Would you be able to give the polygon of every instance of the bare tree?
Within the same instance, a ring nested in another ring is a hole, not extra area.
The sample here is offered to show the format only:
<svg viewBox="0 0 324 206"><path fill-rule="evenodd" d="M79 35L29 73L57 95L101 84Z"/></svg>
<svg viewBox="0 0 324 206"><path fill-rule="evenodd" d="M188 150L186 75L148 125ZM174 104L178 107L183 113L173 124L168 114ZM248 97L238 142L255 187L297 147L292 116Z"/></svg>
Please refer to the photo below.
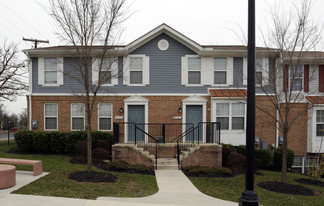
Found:
<svg viewBox="0 0 324 206"><path fill-rule="evenodd" d="M312 65L318 65L323 59L323 53L319 52L315 52L321 41L322 27L320 26L311 19L311 1L307 0L302 0L300 5L294 5L289 13L279 6L271 9L271 18L273 26L268 33L268 37L262 34L263 40L267 48L276 48L274 49L268 49L268 56L273 57L267 66L256 64L256 84L260 85L262 92L267 96L271 106L261 103L256 105L257 109L266 114L271 122L275 124L283 137L283 144L282 146L283 152L281 178L281 182L286 182L288 137L293 127L314 105L305 102L306 95L318 95L318 84L316 88L310 84L316 77L317 73L315 73L316 68ZM300 143L306 145L306 141ZM268 79L263 77L268 75ZM307 82L303 82L304 77ZM307 73L307 77L303 76Z"/></svg>
<svg viewBox="0 0 324 206"><path fill-rule="evenodd" d="M67 43L72 45L73 55L75 62L74 67L74 71L70 73L64 73L77 81L82 85L82 89L78 91L74 91L85 105L86 123L85 128L87 132L87 169L89 173L92 169L92 138L91 134L92 118L96 100L102 85L114 78L118 78L118 68L113 68L114 62L118 60L115 52L110 52L114 49L108 45L113 45L119 37L121 30L121 23L125 20L126 10L127 10L125 0L108 0L104 1L100 0L50 0L49 14L55 21L58 28L58 36ZM92 63L96 63L96 69L98 76L90 79L91 67ZM109 55L110 61L106 61Z"/></svg>
<svg viewBox="0 0 324 206"><path fill-rule="evenodd" d="M6 100L13 101L17 95L22 95L27 89L26 81L24 81L24 76L23 76L26 72L25 65L25 61L18 60L18 52L17 45L13 43L9 43L5 40L0 48L0 100Z"/></svg>

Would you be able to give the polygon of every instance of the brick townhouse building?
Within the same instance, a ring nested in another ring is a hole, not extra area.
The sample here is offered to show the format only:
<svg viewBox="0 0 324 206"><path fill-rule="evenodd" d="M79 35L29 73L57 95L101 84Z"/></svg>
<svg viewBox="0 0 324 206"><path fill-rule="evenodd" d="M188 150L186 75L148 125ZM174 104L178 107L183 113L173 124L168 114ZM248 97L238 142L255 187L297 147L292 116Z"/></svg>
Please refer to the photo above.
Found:
<svg viewBox="0 0 324 206"><path fill-rule="evenodd" d="M92 122L92 130L113 131L113 123L124 122L159 123L192 123L196 125L200 122L221 122L220 139L221 143L237 145L245 144L246 115L247 51L247 46L202 46L164 23L146 34L127 45L111 47L117 55L117 59L112 64L118 73L118 78L109 79L102 87L98 95ZM29 128L45 131L68 131L84 129L85 121L84 105L80 99L75 93L81 86L71 75L65 75L73 70L73 47L67 46L58 46L24 50L30 60L29 75L29 93L27 97L28 102ZM297 119L289 133L288 148L293 149L296 156L303 156L305 151L312 153L318 153L322 136L321 130L324 126L324 102L318 99L323 95L324 75L324 65L314 64L315 57L311 53L301 61L298 70L298 81L293 90L303 93L303 99L295 107L302 110L312 104L316 104ZM263 81L256 83L256 104L265 106L268 112L275 116L276 111L268 97L261 88L271 88L271 72L278 63L279 52L275 49L263 48L256 48L256 76ZM279 147L281 143L281 134L277 128L274 120L269 121L268 115L257 109L256 114L256 134L257 138L264 147ZM278 77L278 89L285 90L292 80L289 72L295 67L291 65L284 65ZM91 64L90 81L95 82L98 77L96 69L96 61L88 60ZM118 141L123 142L131 141L125 131L125 136ZM207 142L206 136L202 135L201 142ZM112 62L111 57L107 56L107 61ZM318 92L309 92L316 89ZM314 78L310 79L312 73Z"/></svg>

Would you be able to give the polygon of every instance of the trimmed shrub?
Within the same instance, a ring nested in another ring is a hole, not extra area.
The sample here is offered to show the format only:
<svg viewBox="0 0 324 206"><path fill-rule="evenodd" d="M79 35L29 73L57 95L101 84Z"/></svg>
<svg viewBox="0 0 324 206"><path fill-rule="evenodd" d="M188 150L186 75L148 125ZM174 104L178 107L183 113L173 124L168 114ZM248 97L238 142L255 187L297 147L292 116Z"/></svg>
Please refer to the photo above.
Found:
<svg viewBox="0 0 324 206"><path fill-rule="evenodd" d="M222 145L223 146L222 149L222 165L224 168L227 164L228 159L228 155L232 152L236 151L235 150L234 146L231 147Z"/></svg>
<svg viewBox="0 0 324 206"><path fill-rule="evenodd" d="M110 159L110 152L108 150L101 148L97 148L93 150L93 156L94 160L98 162L102 162L102 160L109 159Z"/></svg>
<svg viewBox="0 0 324 206"><path fill-rule="evenodd" d="M24 152L30 152L34 151L33 144L34 135L36 132L29 130L23 129L19 129L14 135L15 142L17 143L17 147L20 148L18 149Z"/></svg>
<svg viewBox="0 0 324 206"><path fill-rule="evenodd" d="M52 153L61 154L65 152L66 144L66 138L67 138L64 132L51 132L49 133L50 137L50 150Z"/></svg>
<svg viewBox="0 0 324 206"><path fill-rule="evenodd" d="M244 145L240 145L234 148L237 149L235 151L243 155L244 156L246 156L246 146Z"/></svg>
<svg viewBox="0 0 324 206"><path fill-rule="evenodd" d="M283 152L282 148L276 148L274 151L273 162L273 166L276 168L281 168L282 166L282 160ZM287 150L287 168L291 168L291 167L293 164L294 156L294 152L292 150L288 149Z"/></svg>
<svg viewBox="0 0 324 206"><path fill-rule="evenodd" d="M49 133L43 132L35 132L33 136L33 145L34 151L38 152L42 152L49 153L50 151L50 138L51 138Z"/></svg>
<svg viewBox="0 0 324 206"><path fill-rule="evenodd" d="M101 148L107 150L111 148L111 144L110 146L105 140L99 139L98 139L96 144L95 147L96 148Z"/></svg>
<svg viewBox="0 0 324 206"><path fill-rule="evenodd" d="M76 142L75 149L76 153L81 154L83 156L87 156L87 141L85 140L79 140Z"/></svg>
<svg viewBox="0 0 324 206"><path fill-rule="evenodd" d="M232 170L234 174L240 173L244 171L245 165L245 157L241 154L236 152L232 152L228 155L228 159L227 162L226 167Z"/></svg>
<svg viewBox="0 0 324 206"><path fill-rule="evenodd" d="M255 156L259 161L257 165L259 166L259 168L265 169L270 167L272 163L272 154L269 150L265 149L256 149L255 152Z"/></svg>
<svg viewBox="0 0 324 206"><path fill-rule="evenodd" d="M55 153L60 154L65 153L72 154L77 152L76 145L79 140L84 140L86 143L87 137L86 131L59 132L53 131L54 132L34 131L22 129L14 133L15 140L20 151L25 152L32 152ZM99 147L106 149L109 153L111 150L111 146L114 142L113 135L109 132L96 131L92 133L93 139L92 144L92 148Z"/></svg>
<svg viewBox="0 0 324 206"><path fill-rule="evenodd" d="M66 143L65 149L65 153L74 153L76 152L76 148L75 148L77 140L85 140L87 139L87 135L86 131L73 131L71 132L67 132L66 135L67 135L65 143Z"/></svg>

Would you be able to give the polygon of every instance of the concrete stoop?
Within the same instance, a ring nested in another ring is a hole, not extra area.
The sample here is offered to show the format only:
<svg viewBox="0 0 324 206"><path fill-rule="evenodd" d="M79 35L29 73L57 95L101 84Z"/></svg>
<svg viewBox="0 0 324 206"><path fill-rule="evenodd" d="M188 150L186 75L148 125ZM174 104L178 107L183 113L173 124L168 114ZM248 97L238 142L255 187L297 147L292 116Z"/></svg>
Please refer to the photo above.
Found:
<svg viewBox="0 0 324 206"><path fill-rule="evenodd" d="M158 158L157 161L157 170L178 170L178 163L176 158Z"/></svg>

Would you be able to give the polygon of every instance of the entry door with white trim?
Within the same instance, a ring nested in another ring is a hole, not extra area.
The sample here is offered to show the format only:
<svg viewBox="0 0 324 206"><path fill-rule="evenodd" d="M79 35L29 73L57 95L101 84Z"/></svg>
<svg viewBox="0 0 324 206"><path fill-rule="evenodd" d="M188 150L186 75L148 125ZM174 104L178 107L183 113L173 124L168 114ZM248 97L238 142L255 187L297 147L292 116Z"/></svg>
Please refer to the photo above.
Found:
<svg viewBox="0 0 324 206"><path fill-rule="evenodd" d="M143 105L128 105L128 122L138 124L137 127L144 131L145 131L145 124L144 126L145 120L145 106ZM129 123L128 134L128 141L135 141L135 129L134 125L130 124ZM144 137L145 137L144 133L140 131L137 131L136 136L136 140L139 141L145 141Z"/></svg>
<svg viewBox="0 0 324 206"><path fill-rule="evenodd" d="M186 105L186 123L192 123L194 124L194 128L198 126L198 123L203 122L203 106L201 105ZM201 142L203 139L203 132L201 128L200 127L199 134L200 135L198 135L198 130L199 129L195 130L194 135L195 140L198 140L198 136L199 136L199 139ZM190 125L187 125L187 129L191 127Z"/></svg>

